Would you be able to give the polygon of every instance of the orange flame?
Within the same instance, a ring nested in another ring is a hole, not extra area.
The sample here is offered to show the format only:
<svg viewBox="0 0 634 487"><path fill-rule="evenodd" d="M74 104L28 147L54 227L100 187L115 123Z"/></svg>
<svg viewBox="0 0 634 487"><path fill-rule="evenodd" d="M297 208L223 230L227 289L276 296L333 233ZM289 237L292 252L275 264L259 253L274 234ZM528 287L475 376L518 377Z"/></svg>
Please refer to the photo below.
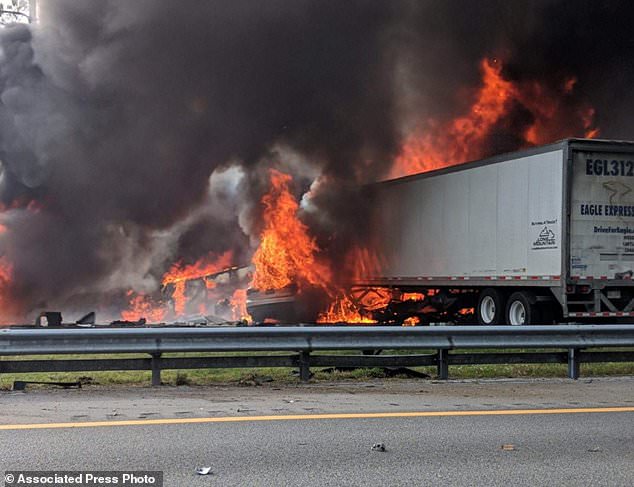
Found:
<svg viewBox="0 0 634 487"><path fill-rule="evenodd" d="M264 228L260 238L260 244L253 257L255 270L251 287L261 290L281 289L293 283L300 285L310 284L328 291L331 278L330 268L318 258L319 249L314 238L310 236L307 226L297 216L299 208L297 201L290 191L289 186L292 180L290 175L271 169L270 173L271 189L262 199Z"/></svg>
<svg viewBox="0 0 634 487"><path fill-rule="evenodd" d="M520 103L533 116L533 121L523 134L523 146L546 143L566 136L581 135L590 138L595 137L600 133L594 125L594 109L588 106L577 109L576 117L570 114L561 95L571 95L577 82L577 78L567 78L557 92L536 82L515 83L504 78L502 72L502 62L485 59L481 62L482 84L476 93L474 101L466 113L446 123L439 123L431 119L422 127L406 138L400 155L395 162L389 177L397 177L441 168L486 156L490 151L487 146L487 139L499 121L509 114L514 102Z"/></svg>
<svg viewBox="0 0 634 487"><path fill-rule="evenodd" d="M163 277L162 284L164 287L170 284L174 284L174 290L172 294L172 298L174 302L174 311L177 316L183 316L186 310L187 298L185 293L187 282L194 279L199 279L218 272L231 266L233 254L230 250L216 257L211 254L208 256L199 260L193 264L185 265L180 262L175 263ZM205 284L208 290L211 283L206 280Z"/></svg>
<svg viewBox="0 0 634 487"><path fill-rule="evenodd" d="M411 293L402 293L401 298L402 301L421 301L425 299L425 295L422 293L417 293L413 292Z"/></svg>
<svg viewBox="0 0 634 487"><path fill-rule="evenodd" d="M129 306L128 310L122 311L121 314L122 319L128 321L136 321L142 318L155 323L162 322L165 318L167 314L167 310L153 302L151 298L142 294L137 294L132 291L128 291L127 295L129 299Z"/></svg>
<svg viewBox="0 0 634 487"><path fill-rule="evenodd" d="M325 312L319 314L317 321L319 323L363 323L367 324L371 323L375 323L378 321L362 316L358 308L348 296L344 293L343 293L336 297Z"/></svg>
<svg viewBox="0 0 634 487"><path fill-rule="evenodd" d="M396 160L391 176L396 177L440 168L455 163L474 159L481 153L485 135L504 113L508 100L514 96L515 91L512 83L503 79L501 75L502 65L493 61L484 60L481 64L483 79L483 85L478 92L475 101L466 115L457 118L442 126L433 121L428 121L429 129L422 134L413 134L406 141L401 154Z"/></svg>
<svg viewBox="0 0 634 487"><path fill-rule="evenodd" d="M232 318L237 321L238 320L246 320L249 324L253 321L247 310L246 299L247 301L247 289L236 289L233 294L230 302L232 310Z"/></svg>
<svg viewBox="0 0 634 487"><path fill-rule="evenodd" d="M402 326L415 326L419 324L420 324L420 318L416 316L412 316L407 318L403 321Z"/></svg>
<svg viewBox="0 0 634 487"><path fill-rule="evenodd" d="M297 284L300 290L306 286L318 287L333 299L328 310L320 314L317 321L323 323L345 322L352 323L370 323L375 322L362 316L349 296L332 282L332 273L329 265L319 257L320 250L315 240L310 234L308 227L298 218L299 204L290 191L291 176L273 169L270 172L271 189L262 199L264 210L263 216L264 228L260 237L260 244L253 257L255 270L251 286L259 290L281 289L292 284Z"/></svg>
<svg viewBox="0 0 634 487"><path fill-rule="evenodd" d="M205 278L230 267L233 257L232 251L227 251L217 256L211 254L198 260L194 264L185 265L180 262L173 264L163 277L162 282L163 289L169 285L173 285L171 296L174 303L174 309L172 314L163 303L158 303L149 296L128 291L128 309L121 312L122 319L129 321L135 321L141 318L145 318L152 322L161 322L171 315L177 318L185 316L188 299L186 292L187 282L192 280L203 279L207 291L216 288L216 283ZM207 314L206 300L198 304L197 311L202 314Z"/></svg>

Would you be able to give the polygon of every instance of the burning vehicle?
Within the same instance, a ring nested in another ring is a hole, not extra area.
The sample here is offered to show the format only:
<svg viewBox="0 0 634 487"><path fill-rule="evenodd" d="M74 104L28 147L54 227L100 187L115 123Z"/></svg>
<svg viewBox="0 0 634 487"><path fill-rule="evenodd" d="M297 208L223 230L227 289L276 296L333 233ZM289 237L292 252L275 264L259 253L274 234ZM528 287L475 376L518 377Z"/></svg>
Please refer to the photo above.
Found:
<svg viewBox="0 0 634 487"><path fill-rule="evenodd" d="M122 321L133 322L142 319L156 323L168 321L193 321L218 323L225 322L240 322L249 319L246 310L246 292L241 289L250 280L252 268L248 266L242 267L234 266L211 272L219 262L211 266L181 268L177 266L163 278L163 284L159 291L151 294L137 294L131 291L127 293L129 300L128 309L121 313Z"/></svg>
<svg viewBox="0 0 634 487"><path fill-rule="evenodd" d="M371 238L376 255L374 265L354 265L366 271L351 278L354 291L339 296L319 320L324 322L345 321L348 315L383 323L414 324L441 321L459 322L468 319L485 325L506 324L517 325L601 318L630 318L634 316L634 255L631 251L630 234L634 232L634 209L629 178L634 177L634 143L585 139L570 139L562 142L439 170L380 183L365 188L374 206ZM278 309L293 307L293 294L288 287L283 292L250 296L247 308L250 313L271 313L274 320Z"/></svg>
<svg viewBox="0 0 634 487"><path fill-rule="evenodd" d="M488 2L269 2L140 2L59 0L39 3L35 23L0 27L0 323L32 323L42 310L59 310L75 319L94 309L99 317L130 322L183 322L199 316L236 322L301 322L414 325L435 322L525 323L627 317L632 313L629 279L630 145L593 139L634 140L630 120L634 99L613 95L629 92L634 76L621 68L634 52L621 33L628 31L631 8L627 3L599 4Z"/></svg>
<svg viewBox="0 0 634 487"><path fill-rule="evenodd" d="M273 289L264 291L260 291L254 288L248 288L246 306L247 312L254 322L267 324L313 322L319 311L319 306L310 305L304 295L298 295L297 286L289 286L281 289Z"/></svg>

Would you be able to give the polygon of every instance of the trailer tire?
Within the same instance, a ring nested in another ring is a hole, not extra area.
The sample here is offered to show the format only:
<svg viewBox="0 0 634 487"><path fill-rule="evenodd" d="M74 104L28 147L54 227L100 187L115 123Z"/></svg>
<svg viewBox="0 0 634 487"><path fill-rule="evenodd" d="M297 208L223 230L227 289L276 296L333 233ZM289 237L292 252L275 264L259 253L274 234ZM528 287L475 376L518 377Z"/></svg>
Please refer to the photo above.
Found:
<svg viewBox="0 0 634 487"><path fill-rule="evenodd" d="M480 294L478 298L477 309L477 320L480 325L498 325L503 322L505 314L505 295L501 290L494 288L485 288Z"/></svg>
<svg viewBox="0 0 634 487"><path fill-rule="evenodd" d="M515 326L530 325L539 323L541 314L535 296L531 291L519 291L512 294L509 298L506 307L506 311L505 315L507 324Z"/></svg>

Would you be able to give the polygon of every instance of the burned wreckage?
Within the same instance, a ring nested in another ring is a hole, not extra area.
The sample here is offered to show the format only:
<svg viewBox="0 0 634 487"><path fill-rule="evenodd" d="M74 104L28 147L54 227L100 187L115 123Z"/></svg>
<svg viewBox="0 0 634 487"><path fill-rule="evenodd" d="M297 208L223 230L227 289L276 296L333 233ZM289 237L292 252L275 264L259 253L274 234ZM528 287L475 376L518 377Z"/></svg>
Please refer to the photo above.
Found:
<svg viewBox="0 0 634 487"><path fill-rule="evenodd" d="M634 142L581 139L568 139L560 142L425 173L377 183L366 188L374 210L370 222L380 265L351 282L350 299L371 321L406 325L439 321L521 325L571 321L630 320L634 315L634 211ZM257 321L300 321L315 312L310 308L311 298L291 287L267 291L248 290L247 310Z"/></svg>
<svg viewBox="0 0 634 487"><path fill-rule="evenodd" d="M363 188L371 204L369 250L359 253L353 267L363 269L351 276L345 289L336 295L317 280L317 285L299 285L291 280L279 280L280 285L259 288L257 276L257 252L251 265L226 267L208 274L193 275L181 272L177 279L165 279L159 296L152 298L152 306L160 303L173 314L162 311L157 320L149 318L155 310L144 296L129 319L117 320L112 324L131 325L165 322L161 317L176 316L174 321L192 325L306 323L347 323L421 325L438 322L523 325L575 321L630 321L634 316L634 181L634 142L581 139L570 139L551 144L411 176L374 183ZM37 317L37 326L63 326L61 313L46 312ZM94 312L74 322L78 326L95 324ZM324 313L324 302L331 305ZM300 225L294 231L305 231Z"/></svg>
<svg viewBox="0 0 634 487"><path fill-rule="evenodd" d="M371 204L369 249L352 266L364 270L351 275L347 287L336 296L321 284L301 286L291 280L269 288L256 286L257 281L257 252L251 265L226 267L212 273L166 280L154 302L169 306L176 321L192 325L306 323L347 323L421 325L438 322L525 325L573 321L632 320L634 313L634 180L634 142L581 139L569 139L556 143L406 177L371 184L363 188ZM113 324L134 325L166 321L149 318L156 309L138 306L128 319L118 320ZM36 319L39 326L62 326L61 313L45 312ZM76 325L95 324L94 313L77 320ZM324 313L324 302L331 305Z"/></svg>

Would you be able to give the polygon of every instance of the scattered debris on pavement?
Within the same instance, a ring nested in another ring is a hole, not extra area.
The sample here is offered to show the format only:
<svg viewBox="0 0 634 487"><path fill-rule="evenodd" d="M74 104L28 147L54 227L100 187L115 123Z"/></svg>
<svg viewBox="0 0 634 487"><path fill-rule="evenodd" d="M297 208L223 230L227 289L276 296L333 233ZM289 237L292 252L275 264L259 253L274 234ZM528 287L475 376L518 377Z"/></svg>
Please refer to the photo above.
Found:
<svg viewBox="0 0 634 487"><path fill-rule="evenodd" d="M384 444L382 443L376 443L371 447L371 451L385 452L386 450L386 448Z"/></svg>

